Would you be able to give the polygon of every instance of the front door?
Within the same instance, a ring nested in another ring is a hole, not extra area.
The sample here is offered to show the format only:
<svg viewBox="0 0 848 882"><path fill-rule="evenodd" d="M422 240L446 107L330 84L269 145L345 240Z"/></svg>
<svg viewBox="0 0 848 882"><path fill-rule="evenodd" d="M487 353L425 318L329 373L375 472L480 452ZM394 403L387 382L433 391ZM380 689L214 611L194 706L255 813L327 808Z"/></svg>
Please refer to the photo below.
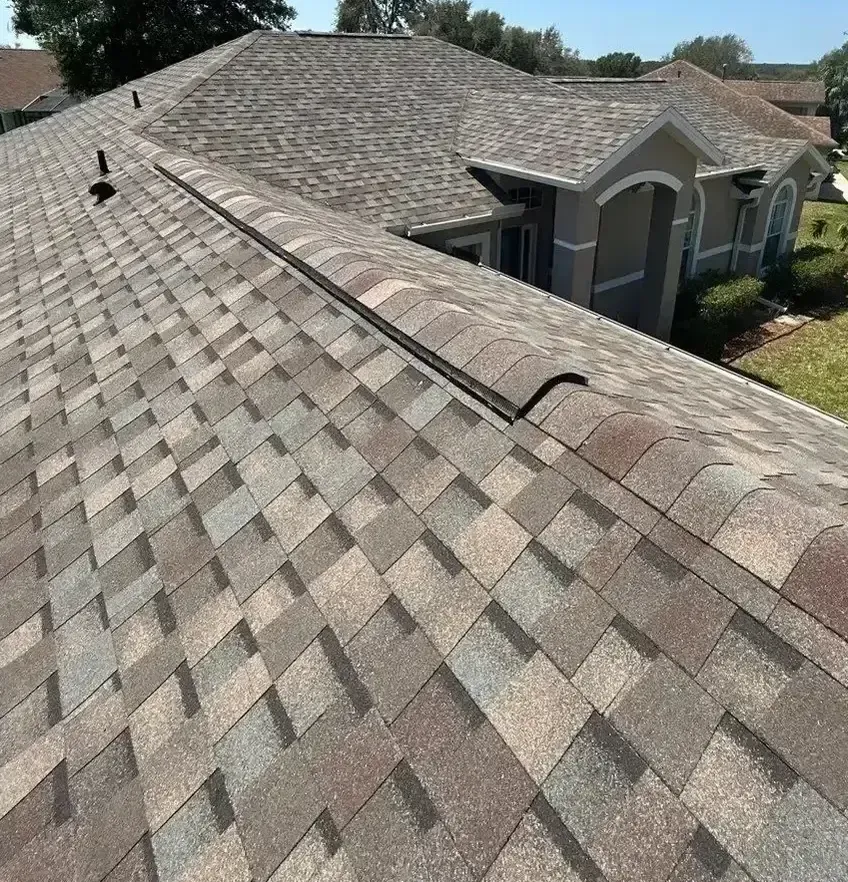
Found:
<svg viewBox="0 0 848 882"><path fill-rule="evenodd" d="M537 226L533 224L502 229L500 239L500 271L530 284L534 282L534 274L536 250L536 236Z"/></svg>

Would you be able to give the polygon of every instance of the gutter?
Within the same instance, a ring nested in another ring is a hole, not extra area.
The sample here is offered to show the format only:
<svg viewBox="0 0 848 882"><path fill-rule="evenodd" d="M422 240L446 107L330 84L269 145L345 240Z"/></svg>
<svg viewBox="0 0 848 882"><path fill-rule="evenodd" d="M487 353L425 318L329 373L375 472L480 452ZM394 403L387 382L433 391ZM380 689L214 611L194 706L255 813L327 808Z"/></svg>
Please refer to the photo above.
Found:
<svg viewBox="0 0 848 882"><path fill-rule="evenodd" d="M407 237L418 236L496 220L523 216L526 206L522 203L508 205L498 206L486 212L435 222L412 225L401 228L400 233Z"/></svg>

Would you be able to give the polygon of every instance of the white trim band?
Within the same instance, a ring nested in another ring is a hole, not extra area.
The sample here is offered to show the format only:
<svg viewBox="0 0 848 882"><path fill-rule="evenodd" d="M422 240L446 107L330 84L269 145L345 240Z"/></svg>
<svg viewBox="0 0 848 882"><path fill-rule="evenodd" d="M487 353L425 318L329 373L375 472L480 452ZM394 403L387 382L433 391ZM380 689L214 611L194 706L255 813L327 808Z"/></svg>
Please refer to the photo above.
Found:
<svg viewBox="0 0 848 882"><path fill-rule="evenodd" d="M621 179L613 184L596 197L596 204L602 206L623 191L643 183L661 184L667 186L677 193L683 188L683 182L666 172L659 170L648 170L631 174Z"/></svg>
<svg viewBox="0 0 848 882"><path fill-rule="evenodd" d="M645 276L644 270L610 280L606 282L593 286L592 291L593 294L603 293L610 290L643 280Z"/></svg>
<svg viewBox="0 0 848 882"><path fill-rule="evenodd" d="M728 244L708 249L698 253L697 258L699 260L706 259L732 251L734 246L732 242Z"/></svg>
<svg viewBox="0 0 848 882"><path fill-rule="evenodd" d="M571 251L581 251L597 247L597 241L593 241L579 244L571 243L555 238L553 239L555 245Z"/></svg>
<svg viewBox="0 0 848 882"><path fill-rule="evenodd" d="M689 220L688 215L687 217L674 219L671 226L678 226L688 224Z"/></svg>

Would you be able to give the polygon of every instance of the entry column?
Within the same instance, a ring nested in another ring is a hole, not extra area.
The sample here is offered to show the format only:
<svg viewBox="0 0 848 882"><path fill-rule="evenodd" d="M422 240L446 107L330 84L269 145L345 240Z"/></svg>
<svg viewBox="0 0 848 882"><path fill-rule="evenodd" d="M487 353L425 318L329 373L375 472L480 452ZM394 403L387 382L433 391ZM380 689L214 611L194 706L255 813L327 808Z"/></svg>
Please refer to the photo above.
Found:
<svg viewBox="0 0 848 882"><path fill-rule="evenodd" d="M590 309L600 213L599 206L584 194L575 191L558 189L556 196L551 290L553 294Z"/></svg>

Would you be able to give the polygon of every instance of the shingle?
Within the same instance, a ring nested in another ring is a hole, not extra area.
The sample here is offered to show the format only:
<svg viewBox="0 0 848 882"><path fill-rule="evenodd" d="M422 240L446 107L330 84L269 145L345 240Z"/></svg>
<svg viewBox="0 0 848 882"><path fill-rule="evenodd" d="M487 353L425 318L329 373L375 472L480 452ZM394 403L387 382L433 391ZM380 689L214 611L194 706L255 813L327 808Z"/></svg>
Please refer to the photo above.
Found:
<svg viewBox="0 0 848 882"><path fill-rule="evenodd" d="M609 711L611 722L649 762L672 790L679 793L698 761L722 715L721 707L676 665L664 657L659 657L631 687L618 695Z"/></svg>

